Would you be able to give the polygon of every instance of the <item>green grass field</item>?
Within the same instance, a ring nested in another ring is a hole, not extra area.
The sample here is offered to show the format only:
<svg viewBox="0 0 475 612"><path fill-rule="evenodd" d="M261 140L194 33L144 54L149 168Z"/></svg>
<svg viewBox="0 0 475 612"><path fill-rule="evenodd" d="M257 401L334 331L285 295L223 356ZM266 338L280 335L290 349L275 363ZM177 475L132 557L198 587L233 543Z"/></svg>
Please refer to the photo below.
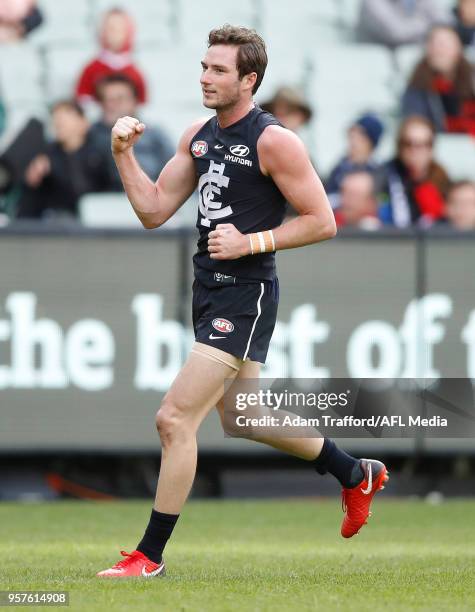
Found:
<svg viewBox="0 0 475 612"><path fill-rule="evenodd" d="M132 551L141 535L150 511L150 502L120 502L103 503L69 502L45 504L0 504L0 540L1 544L0 589L5 590L70 590L70 609L90 612L124 610L206 611L395 610L475 610L475 501L453 501L434 506L415 501L376 500L373 517L360 535L346 542L338 535L341 515L337 500L315 500L300 501L191 502L186 506L166 553L168 576L161 579L99 580L93 575L119 559L119 548Z"/></svg>

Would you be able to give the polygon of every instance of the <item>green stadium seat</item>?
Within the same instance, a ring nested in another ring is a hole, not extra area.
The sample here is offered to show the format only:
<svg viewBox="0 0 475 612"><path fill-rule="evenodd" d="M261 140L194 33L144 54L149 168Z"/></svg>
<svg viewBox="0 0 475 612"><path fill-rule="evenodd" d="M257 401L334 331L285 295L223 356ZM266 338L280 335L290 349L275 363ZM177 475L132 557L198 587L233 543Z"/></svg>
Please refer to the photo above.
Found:
<svg viewBox="0 0 475 612"><path fill-rule="evenodd" d="M424 51L423 45L414 44L416 45L404 45L396 49L394 53L395 55L395 61L397 69L397 74L398 88L400 95L402 95L413 72L417 64L422 58Z"/></svg>
<svg viewBox="0 0 475 612"><path fill-rule="evenodd" d="M340 0L340 18L343 24L348 28L353 31L355 30L359 20L360 9L362 0Z"/></svg>
<svg viewBox="0 0 475 612"><path fill-rule="evenodd" d="M142 225L137 216L136 216L128 199L124 193L91 193L81 197L79 203L79 217L82 224L88 227L107 228L142 229ZM197 205L195 197L193 195L166 224L166 228L190 227L196 223L196 215Z"/></svg>
<svg viewBox="0 0 475 612"><path fill-rule="evenodd" d="M398 105L398 99L395 94L394 73L394 67L391 54L384 48L377 45L355 44L323 48L313 54L313 73L309 86L310 101L316 106L318 112L324 116L327 109L331 109L333 115L341 115L356 114L370 109L383 115L394 113Z"/></svg>
<svg viewBox="0 0 475 612"><path fill-rule="evenodd" d="M18 104L37 104L43 100L43 94L41 83L43 68L39 53L35 47L27 42L16 43L0 45L0 90L3 101L8 106L14 106Z"/></svg>
<svg viewBox="0 0 475 612"><path fill-rule="evenodd" d="M291 51L297 48L304 52L311 52L318 45L348 41L349 36L344 26L340 10L341 0L318 0L317 2L305 0L300 1L295 6L295 12L290 9L288 0L263 0L260 18L261 25L260 30L270 49L279 48L282 53L285 49Z"/></svg>
<svg viewBox="0 0 475 612"><path fill-rule="evenodd" d="M237 2L233 0L199 0L178 0L178 12L177 16L179 37L180 43L197 48L205 50L209 31L226 23L234 25L242 25L248 27L256 27L258 23L258 4L250 0L241 0Z"/></svg>
<svg viewBox="0 0 475 612"><path fill-rule="evenodd" d="M38 0L38 6L42 11L44 20L41 26L34 30L29 36L29 40L35 44L40 45L71 44L86 43L91 39L91 17L90 2L87 0L78 0L63 2L56 0Z"/></svg>
<svg viewBox="0 0 475 612"><path fill-rule="evenodd" d="M281 49L277 50L270 46L269 49L269 60L264 79L256 95L256 100L261 103L271 98L278 87L283 86L293 86L304 91L308 79L311 68L309 61L304 52L297 48L289 49L288 52Z"/></svg>
<svg viewBox="0 0 475 612"><path fill-rule="evenodd" d="M82 70L85 66L94 56L96 52L96 47L92 42L87 45L59 47L53 47L48 49L45 54L46 68L46 98L50 102L63 98L70 98L74 93L75 86Z"/></svg>
<svg viewBox="0 0 475 612"><path fill-rule="evenodd" d="M125 194L121 193L95 193L82 196L79 202L79 216L82 223L87 226L92 227L118 227L139 228L143 227L134 212Z"/></svg>
<svg viewBox="0 0 475 612"><path fill-rule="evenodd" d="M309 84L309 101L316 109L316 118L314 122L313 150L318 168L324 177L343 153L345 140L345 132L349 124L360 114L369 110L378 113L383 119L394 114L397 108L398 100L393 91L394 69L390 52L377 45L354 44L352 45L328 47L313 55L313 74Z"/></svg>
<svg viewBox="0 0 475 612"><path fill-rule="evenodd" d="M438 134L436 140L436 158L444 167L452 180L459 180L468 179L475 180L475 139L465 134Z"/></svg>

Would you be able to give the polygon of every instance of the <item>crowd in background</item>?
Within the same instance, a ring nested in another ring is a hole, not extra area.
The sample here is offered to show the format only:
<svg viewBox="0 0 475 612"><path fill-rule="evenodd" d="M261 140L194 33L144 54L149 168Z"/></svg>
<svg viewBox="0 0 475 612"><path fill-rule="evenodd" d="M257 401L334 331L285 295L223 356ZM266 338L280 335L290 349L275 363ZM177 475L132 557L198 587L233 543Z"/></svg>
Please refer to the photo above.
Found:
<svg viewBox="0 0 475 612"><path fill-rule="evenodd" d="M450 15L443 11L437 0L362 0L356 39L393 48L406 44L421 43L422 58L410 76L400 103L401 119L392 160L379 160L377 152L385 127L380 118L368 110L348 125L346 150L328 176L322 177L339 225L371 230L387 226L402 228L413 226L426 228L445 224L461 230L475 230L475 184L470 180L454 182L433 155L438 133L463 133L475 138L475 70L469 59L475 46L475 0L457 0ZM16 197L10 213L12 218L78 218L78 201L84 194L94 192L120 192L122 186L110 152L110 130L119 116L137 114L148 96L146 80L134 62L134 24L129 14L121 9L113 9L104 14L99 29L99 52L77 76L75 90L71 92L71 99L57 101L51 108L52 138L46 138L36 122L29 122L0 158L0 190ZM0 5L0 44L20 39L41 25L43 17L34 0L1 0ZM312 102L305 100L299 91L283 86L263 107L273 113L285 127L298 132L312 117ZM153 181L174 152L169 137L162 127L147 125L147 129L135 147L136 158ZM88 119L91 106L100 110L100 118L92 123ZM0 134L5 123L5 109L0 100Z"/></svg>

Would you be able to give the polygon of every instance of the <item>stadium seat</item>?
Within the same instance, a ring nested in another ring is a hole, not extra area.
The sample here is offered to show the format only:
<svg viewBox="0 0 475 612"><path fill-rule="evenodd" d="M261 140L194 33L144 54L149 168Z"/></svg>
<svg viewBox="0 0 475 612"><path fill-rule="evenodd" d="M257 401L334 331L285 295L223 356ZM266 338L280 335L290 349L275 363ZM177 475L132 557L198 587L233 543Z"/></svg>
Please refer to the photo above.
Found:
<svg viewBox="0 0 475 612"><path fill-rule="evenodd" d="M269 60L264 79L256 95L256 100L261 103L271 98L278 87L283 86L294 86L301 90L304 90L311 68L309 60L303 51L297 48L289 49L288 52L274 49L270 45L269 50Z"/></svg>
<svg viewBox="0 0 475 612"><path fill-rule="evenodd" d="M439 134L436 139L436 158L444 167L452 180L457 180L468 179L475 180L475 138L462 134Z"/></svg>
<svg viewBox="0 0 475 612"><path fill-rule="evenodd" d="M260 18L261 23L260 29L272 55L272 47L280 49L281 55L284 50L293 51L297 49L305 53L309 53L321 44L336 43L348 40L348 36L343 26L339 9L341 0L321 0L317 2L306 0L299 1L294 12L289 9L289 2L285 0L263 0Z"/></svg>
<svg viewBox="0 0 475 612"><path fill-rule="evenodd" d="M40 45L45 45L85 43L91 38L91 9L89 0L76 0L69 2L59 2L56 0L38 0L38 6L42 12L44 20L41 26L36 29L28 36L32 43Z"/></svg>
<svg viewBox="0 0 475 612"><path fill-rule="evenodd" d="M125 194L121 193L95 193L83 196L79 202L79 214L81 222L88 227L118 227L141 228L142 226L135 214Z"/></svg>
<svg viewBox="0 0 475 612"><path fill-rule="evenodd" d="M360 114L367 111L377 112L383 119L393 114L397 106L397 98L392 90L393 70L392 58L387 50L376 45L353 44L328 47L313 55L313 73L309 86L309 99L316 109L316 118L313 123L314 135L315 159L319 170L324 177L343 152L345 132L349 124Z"/></svg>
<svg viewBox="0 0 475 612"><path fill-rule="evenodd" d="M35 47L25 42L17 42L19 43L6 44L0 45L0 90L2 94L2 98L7 106L13 106L26 103L30 104L41 103L43 99L43 94L41 86L41 82L43 74L43 68L38 51Z"/></svg>
<svg viewBox="0 0 475 612"><path fill-rule="evenodd" d="M117 228L142 229L143 227L137 216L135 214L129 201L124 193L91 193L83 196L79 202L79 214L81 222L87 227L106 228ZM172 229L180 227L191 227L196 223L197 207L196 197L193 194L166 224L167 229Z"/></svg>
<svg viewBox="0 0 475 612"><path fill-rule="evenodd" d="M257 18L256 3L251 0L241 0L237 2L233 0L221 0L217 2L213 0L178 0L178 12L177 16L178 22L178 29L181 43L196 48L205 49L207 37L210 30L226 23L251 27L258 25Z"/></svg>
<svg viewBox="0 0 475 612"><path fill-rule="evenodd" d="M197 55L196 50L180 47L173 47L165 49L149 49L138 52L136 57L137 63L145 74L149 87L151 104L156 104L160 107L169 107L175 105L181 107L193 104L201 105L202 95L199 81L201 72L200 60L202 55Z"/></svg>
<svg viewBox="0 0 475 612"><path fill-rule="evenodd" d="M452 11L456 3L456 1L452 0L437 0L437 3L441 5L447 12L448 14L452 14Z"/></svg>
<svg viewBox="0 0 475 612"><path fill-rule="evenodd" d="M395 50L395 61L397 70L396 77L397 88L400 95L402 95L417 64L421 59L423 55L423 45L419 45L404 45Z"/></svg>
<svg viewBox="0 0 475 612"><path fill-rule="evenodd" d="M384 114L392 112L396 106L396 101L393 89L394 73L394 68L390 52L378 45L360 44L342 45L324 48L313 54L313 64L314 70L310 89L311 95L318 109L330 108L336 112L336 109L349 110L353 113L358 113L369 108Z"/></svg>
<svg viewBox="0 0 475 612"><path fill-rule="evenodd" d="M63 98L69 98L73 95L76 84L82 70L89 61L94 57L96 50L94 43L90 42L88 45L59 47L54 47L47 50L46 55L46 98L50 102Z"/></svg>
<svg viewBox="0 0 475 612"><path fill-rule="evenodd" d="M278 19L282 19L284 24L289 28L289 24L295 24L301 14L306 18L312 16L328 22L336 23L339 19L339 15L342 4L342 0L299 0L295 7L295 11L292 12L292 7L289 7L289 0L263 0L261 12L263 19L268 19L274 16Z"/></svg>
<svg viewBox="0 0 475 612"><path fill-rule="evenodd" d="M334 115L330 112L323 114L319 114L312 122L313 131L310 146L313 153L313 158L318 172L323 179L326 179L332 168L344 154L346 138L346 130L355 117L353 114L343 115L340 114Z"/></svg>
<svg viewBox="0 0 475 612"><path fill-rule="evenodd" d="M340 0L340 18L345 26L350 30L354 31L358 23L361 4L362 0Z"/></svg>

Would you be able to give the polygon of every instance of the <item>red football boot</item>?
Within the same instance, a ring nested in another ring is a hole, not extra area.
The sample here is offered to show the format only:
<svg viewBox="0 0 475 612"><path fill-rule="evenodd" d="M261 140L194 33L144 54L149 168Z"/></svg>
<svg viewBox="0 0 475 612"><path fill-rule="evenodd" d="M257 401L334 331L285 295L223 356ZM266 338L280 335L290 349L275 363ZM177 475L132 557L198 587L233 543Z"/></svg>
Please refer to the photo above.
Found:
<svg viewBox="0 0 475 612"><path fill-rule="evenodd" d="M160 564L155 563L142 553L135 549L131 554L121 550L121 554L124 558L110 568L97 573L97 577L111 577L115 578L132 577L142 577L147 578L165 575L165 565L163 559Z"/></svg>
<svg viewBox="0 0 475 612"><path fill-rule="evenodd" d="M362 526L366 524L368 517L372 515L369 510L371 505L372 500L376 492L384 488L384 484L388 481L389 477L386 467L381 461L366 459L361 459L361 464L364 474L364 479L359 485L353 488L343 488L342 493L342 507L345 514L341 528L341 535L345 538L349 538L358 533Z"/></svg>

